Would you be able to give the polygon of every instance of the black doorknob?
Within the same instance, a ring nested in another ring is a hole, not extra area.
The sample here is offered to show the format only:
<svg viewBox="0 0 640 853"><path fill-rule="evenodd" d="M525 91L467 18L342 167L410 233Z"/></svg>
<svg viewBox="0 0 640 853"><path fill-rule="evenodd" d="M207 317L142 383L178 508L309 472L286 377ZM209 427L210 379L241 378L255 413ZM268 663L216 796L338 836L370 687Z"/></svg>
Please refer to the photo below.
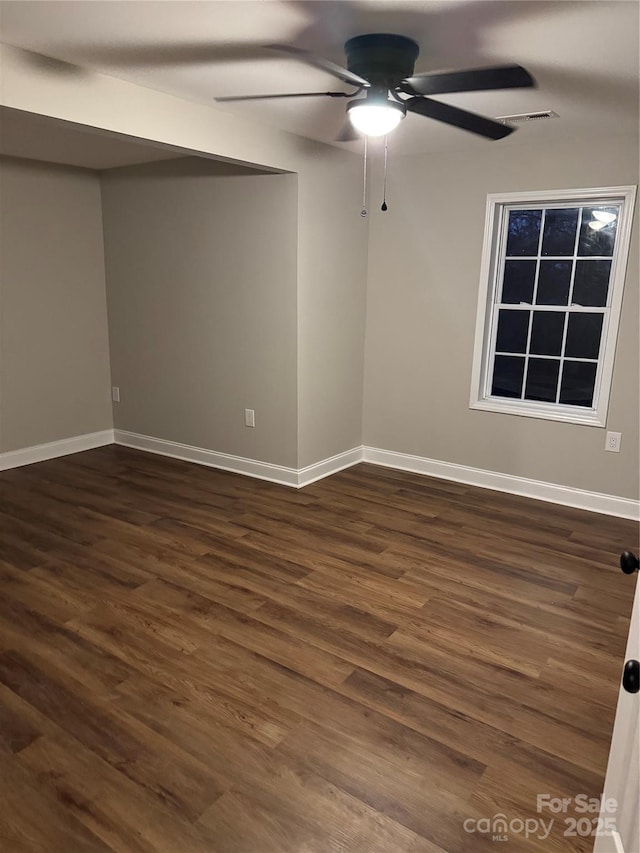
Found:
<svg viewBox="0 0 640 853"><path fill-rule="evenodd" d="M638 693L640 689L640 663L636 660L627 660L624 667L622 683L625 690L630 693Z"/></svg>
<svg viewBox="0 0 640 853"><path fill-rule="evenodd" d="M625 574L631 574L636 571L638 571L640 562L636 556L631 551L624 551L620 557L620 567Z"/></svg>

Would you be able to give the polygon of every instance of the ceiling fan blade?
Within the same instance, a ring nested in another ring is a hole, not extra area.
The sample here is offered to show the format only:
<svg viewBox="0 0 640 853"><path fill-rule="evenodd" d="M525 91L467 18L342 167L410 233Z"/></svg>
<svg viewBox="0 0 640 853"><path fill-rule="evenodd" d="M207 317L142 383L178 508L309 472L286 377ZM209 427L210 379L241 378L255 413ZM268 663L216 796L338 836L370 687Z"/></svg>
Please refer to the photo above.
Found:
<svg viewBox="0 0 640 853"><path fill-rule="evenodd" d="M404 102L408 111L422 115L494 140L504 138L513 132L515 128L441 102L422 97L413 97Z"/></svg>
<svg viewBox="0 0 640 853"><path fill-rule="evenodd" d="M310 65L321 69L331 74L346 83L356 86L360 89L370 85L369 81L336 64L329 60L305 50L288 45L280 44L270 44L265 46L267 49L286 54L298 59Z"/></svg>
<svg viewBox="0 0 640 853"><path fill-rule="evenodd" d="M230 102L252 100L262 100L307 97L342 97L349 98L353 96L351 93L339 92L304 92L300 93L269 94L263 95L229 96L218 97L213 100L219 102Z"/></svg>
<svg viewBox="0 0 640 853"><path fill-rule="evenodd" d="M443 73L423 74L410 77L403 82L407 84L406 92L410 94L415 93L426 95L444 94L444 93L527 87L535 86L535 81L525 69L518 65L508 65Z"/></svg>
<svg viewBox="0 0 640 853"><path fill-rule="evenodd" d="M361 138L361 134L357 131L347 116L339 132L335 138L336 141L341 142L350 142L359 140Z"/></svg>

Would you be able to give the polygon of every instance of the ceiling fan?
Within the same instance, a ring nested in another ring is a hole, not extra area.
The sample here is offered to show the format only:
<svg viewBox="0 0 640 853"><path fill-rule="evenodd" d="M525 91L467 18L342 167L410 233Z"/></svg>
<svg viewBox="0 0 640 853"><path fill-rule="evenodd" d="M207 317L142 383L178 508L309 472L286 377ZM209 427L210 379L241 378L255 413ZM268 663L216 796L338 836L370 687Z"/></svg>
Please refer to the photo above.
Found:
<svg viewBox="0 0 640 853"><path fill-rule="evenodd" d="M336 141L351 141L358 138L358 132L367 136L382 136L394 129L409 111L471 132L492 140L503 138L513 132L514 128L471 112L434 100L428 96L451 93L536 86L529 72L517 64L440 73L414 74L415 62L419 54L419 45L410 38L398 34L375 33L352 37L344 45L347 62L346 68L300 48L282 44L266 45L267 49L279 52L321 69L355 88L353 92L332 91L258 95L215 98L219 102L306 97L348 98L346 121Z"/></svg>

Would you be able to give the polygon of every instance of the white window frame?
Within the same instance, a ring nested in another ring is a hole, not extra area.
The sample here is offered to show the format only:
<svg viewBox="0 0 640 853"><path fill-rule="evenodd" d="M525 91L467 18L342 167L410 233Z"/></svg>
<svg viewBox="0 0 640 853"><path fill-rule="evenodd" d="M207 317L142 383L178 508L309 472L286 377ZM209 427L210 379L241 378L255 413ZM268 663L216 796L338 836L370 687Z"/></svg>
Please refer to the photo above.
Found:
<svg viewBox="0 0 640 853"><path fill-rule="evenodd" d="M480 410L604 427L606 423L612 379L615 353L629 250L636 193L636 186L608 187L491 194L487 196L486 214L472 373L470 409ZM509 209L519 209L540 207L587 206L593 203L604 206L608 203L621 203L611 271L607 305L603 310L605 314L595 383L593 404L591 408L528 400L491 396L491 370L495 345L496 329L494 304L501 285L500 277L506 236L506 224Z"/></svg>

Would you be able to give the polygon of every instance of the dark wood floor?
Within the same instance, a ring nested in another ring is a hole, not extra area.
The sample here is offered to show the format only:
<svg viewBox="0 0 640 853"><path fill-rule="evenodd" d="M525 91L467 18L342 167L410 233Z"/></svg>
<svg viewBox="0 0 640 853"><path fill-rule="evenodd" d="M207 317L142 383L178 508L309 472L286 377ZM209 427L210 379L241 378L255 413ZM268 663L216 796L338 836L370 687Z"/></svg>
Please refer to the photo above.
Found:
<svg viewBox="0 0 640 853"><path fill-rule="evenodd" d="M638 524L363 464L299 491L113 446L0 474L0 849L9 853L339 853L434 853L497 849L490 836L465 831L463 822L503 814L509 819L537 818L536 794L597 796L602 789L634 584L616 568L620 549L637 546ZM592 839L565 837L562 814L545 842L511 833L508 850L591 850Z"/></svg>

